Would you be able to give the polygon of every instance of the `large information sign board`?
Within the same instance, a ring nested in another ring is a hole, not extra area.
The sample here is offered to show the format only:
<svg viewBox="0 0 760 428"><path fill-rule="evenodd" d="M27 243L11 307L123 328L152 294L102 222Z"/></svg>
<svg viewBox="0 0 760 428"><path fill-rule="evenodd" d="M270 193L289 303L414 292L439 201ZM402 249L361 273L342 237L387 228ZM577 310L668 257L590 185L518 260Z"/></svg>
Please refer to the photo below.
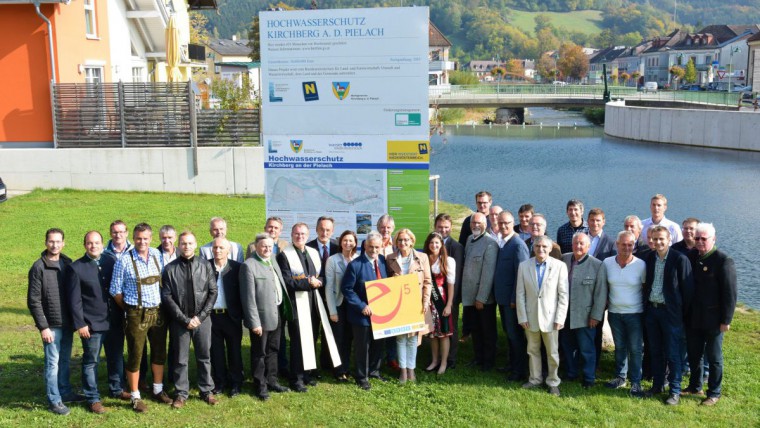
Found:
<svg viewBox="0 0 760 428"><path fill-rule="evenodd" d="M263 101L263 138L265 157L267 215L281 216L287 226L303 221L312 227L320 215L332 215L336 220L335 233L350 229L362 236L373 229L378 216L390 212L399 227L409 227L421 237L428 232L429 166L428 73L428 8L393 8L260 12L260 19Z"/></svg>

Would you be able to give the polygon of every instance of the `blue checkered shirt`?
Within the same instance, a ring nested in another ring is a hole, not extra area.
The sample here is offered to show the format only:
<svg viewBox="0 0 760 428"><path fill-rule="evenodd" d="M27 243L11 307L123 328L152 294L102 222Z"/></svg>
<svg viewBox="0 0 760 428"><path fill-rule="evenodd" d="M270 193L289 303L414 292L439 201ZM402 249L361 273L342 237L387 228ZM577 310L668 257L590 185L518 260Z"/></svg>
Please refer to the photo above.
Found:
<svg viewBox="0 0 760 428"><path fill-rule="evenodd" d="M159 282L152 284L142 286L142 304L138 305L137 280L132 261L133 256L140 278L146 278L150 276L161 276L162 264L162 259L159 251L154 248L149 248L149 257L147 261L138 256L136 249L131 250L117 261L114 268L111 284L109 291L112 297L122 293L124 303L131 306L141 306L145 308L150 308L159 306L161 301ZM158 269L156 266L156 260L158 263Z"/></svg>
<svg viewBox="0 0 760 428"><path fill-rule="evenodd" d="M588 224L584 219L581 226L577 227L572 227L569 222L566 223L560 226L557 231L557 243L560 247L562 254L572 251L572 241L573 235L577 232L589 233Z"/></svg>

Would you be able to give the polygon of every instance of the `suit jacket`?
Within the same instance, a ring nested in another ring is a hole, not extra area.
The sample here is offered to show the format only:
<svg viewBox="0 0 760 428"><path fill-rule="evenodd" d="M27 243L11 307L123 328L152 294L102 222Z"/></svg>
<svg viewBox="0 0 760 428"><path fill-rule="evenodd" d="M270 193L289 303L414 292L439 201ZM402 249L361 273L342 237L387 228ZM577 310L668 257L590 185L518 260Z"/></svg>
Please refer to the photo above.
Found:
<svg viewBox="0 0 760 428"><path fill-rule="evenodd" d="M343 303L344 299L341 289L341 282L348 265L345 260L342 254L338 253L328 258L327 265L325 272L326 278L325 288L326 302L328 309L329 315L336 315L338 307ZM359 257L358 253L354 253L352 260Z"/></svg>
<svg viewBox="0 0 760 428"><path fill-rule="evenodd" d="M377 276L372 262L368 260L366 256L362 255L348 264L345 274L341 282L341 288L344 298L348 305L348 311L347 316L349 323L360 326L371 327L371 322L370 317L366 316L361 313L368 304L365 282L376 280ZM387 269L384 256L380 255L378 258L378 266L382 279L387 277Z"/></svg>
<svg viewBox="0 0 760 428"><path fill-rule="evenodd" d="M430 302L432 280L429 260L427 254L412 250L412 260L409 267L409 273L416 273L422 292L422 303L423 307L427 307ZM395 252L385 258L387 272L389 276L400 276L402 273L401 267L398 261L399 253Z"/></svg>
<svg viewBox="0 0 760 428"><path fill-rule="evenodd" d="M536 272L536 258L532 257L519 265L517 278L516 301L517 314L519 323L529 323L529 330L535 332L551 332L555 328L554 324L564 324L568 308L568 277L566 265L562 261L547 257L546 262L546 268L540 290L538 284Z"/></svg>
<svg viewBox="0 0 760 428"><path fill-rule="evenodd" d="M444 243L448 256L454 258L456 265L455 287L454 294L454 304L461 302L461 287L462 275L464 264L464 247L451 237L449 237Z"/></svg>
<svg viewBox="0 0 760 428"><path fill-rule="evenodd" d="M500 305L506 305L515 304L516 300L515 288L519 264L530 258L527 245L515 233L504 245L498 252L495 270L493 290L496 303Z"/></svg>
<svg viewBox="0 0 760 428"><path fill-rule="evenodd" d="M566 326L571 329L586 327L590 318L599 321L604 321L604 311L606 306L608 286L606 273L602 261L588 254L583 261L572 268L572 274L568 281L569 303ZM574 253L567 253L561 256L569 273Z"/></svg>
<svg viewBox="0 0 760 428"><path fill-rule="evenodd" d="M562 259L562 253L559 245L555 241L552 246L552 250L550 251L549 256L555 259L560 260ZM532 237L524 241L529 250L529 255L533 257L535 256L532 248L533 242Z"/></svg>
<svg viewBox="0 0 760 428"><path fill-rule="evenodd" d="M272 331L278 328L280 307L276 305L277 286L281 289L283 312L287 319L287 308L292 306L279 265L275 260L270 258L271 266L264 264L258 257L254 255L241 264L239 269L240 289L243 323L247 330L260 327L265 331Z"/></svg>
<svg viewBox="0 0 760 428"><path fill-rule="evenodd" d="M678 251L669 251L666 257L663 280L663 294L666 308L668 312L670 325L682 326L686 316L689 312L694 286L691 265L687 257ZM657 255L657 251L653 251L647 256L646 263L647 267L646 274L646 281L643 291L645 307L651 306L650 297L654 276L654 271Z"/></svg>
<svg viewBox="0 0 760 428"><path fill-rule="evenodd" d="M617 252L614 238L602 231L597 245L594 252L589 254L601 261L610 256L618 254Z"/></svg>
<svg viewBox="0 0 760 428"><path fill-rule="evenodd" d="M214 260L210 261L217 282L220 274L222 277L222 282L225 300L229 316L235 323L239 325L242 319L242 310L240 288L240 271L241 263L230 259L221 271L217 271L214 265Z"/></svg>
<svg viewBox="0 0 760 428"><path fill-rule="evenodd" d="M185 266L181 256L165 267L162 275L161 294L161 306L172 319L183 325L188 324L193 316L197 316L201 323L205 320L213 308L218 293L213 268L209 262L196 255L191 262L192 283L195 311L191 314L186 305L187 282Z"/></svg>
<svg viewBox="0 0 760 428"><path fill-rule="evenodd" d="M329 255L328 257L340 252L340 247L335 239L331 239L329 243L328 249ZM309 241L306 245L312 248L316 249L321 259L322 256L316 239L313 240ZM318 277L322 282L324 286L325 283L325 277L326 263L323 263L320 271ZM324 293L324 289L321 289L322 293Z"/></svg>
<svg viewBox="0 0 760 428"><path fill-rule="evenodd" d="M731 324L736 305L737 295L736 272L733 260L717 248L713 253L702 260L696 251L688 254L692 267L695 288L691 307L688 315L689 321L687 325L692 328L701 329L716 329L722 324Z"/></svg>
<svg viewBox="0 0 760 428"><path fill-rule="evenodd" d="M477 301L486 304L495 304L493 292L493 281L497 257L499 248L497 242L485 232L479 239L475 240L471 236L465 248L465 255L462 284L462 303L466 306L472 306Z"/></svg>
<svg viewBox="0 0 760 428"><path fill-rule="evenodd" d="M236 261L241 264L244 261L245 253L240 243L230 241L229 240L231 247L228 255L228 259ZM200 248L200 252L201 256L207 260L213 260L212 247L213 241L204 245Z"/></svg>
<svg viewBox="0 0 760 428"><path fill-rule="evenodd" d="M461 246L465 247L469 237L472 235L471 227L470 223L472 215L469 215L463 222L461 227L458 241ZM486 230L490 230L491 226L490 220L488 216L486 216Z"/></svg>
<svg viewBox="0 0 760 428"><path fill-rule="evenodd" d="M99 265L86 255L66 267L64 286L73 326L76 330L88 326L95 332L109 331L109 303L110 295L108 291L110 284L114 265L116 260L114 256L108 253L102 253Z"/></svg>
<svg viewBox="0 0 760 428"><path fill-rule="evenodd" d="M308 284L308 276L317 276L318 272L314 263L309 255L308 250L305 249L306 253L306 266L303 266L303 275L298 276L293 273L302 269L291 267L287 256L284 250L278 253L276 257L277 265L278 263L293 308L293 319L298 319L297 302L296 304L295 292L300 291L309 292L309 297L310 311L316 310L316 306L314 289Z"/></svg>

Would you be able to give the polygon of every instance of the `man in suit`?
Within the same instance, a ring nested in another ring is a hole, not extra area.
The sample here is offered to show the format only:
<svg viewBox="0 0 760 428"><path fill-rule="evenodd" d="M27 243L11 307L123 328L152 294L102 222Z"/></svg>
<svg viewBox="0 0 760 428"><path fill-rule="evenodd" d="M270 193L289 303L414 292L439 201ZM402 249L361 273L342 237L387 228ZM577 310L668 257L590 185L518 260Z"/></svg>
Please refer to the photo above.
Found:
<svg viewBox="0 0 760 428"><path fill-rule="evenodd" d="M156 248L159 250L164 267L165 266L178 257L178 252L175 245L176 239L176 229L171 225L165 225L160 228L159 233L160 245Z"/></svg>
<svg viewBox="0 0 760 428"><path fill-rule="evenodd" d="M230 397L238 396L244 379L241 349L242 334L241 323L242 311L240 297L239 277L240 263L227 258L231 247L229 241L225 238L216 238L212 241L213 267L218 294L211 313L211 359L212 375L214 382L214 394L221 394L228 385L230 389Z"/></svg>
<svg viewBox="0 0 760 428"><path fill-rule="evenodd" d="M535 256L519 265L516 290L516 302L518 321L525 331L527 337L530 373L530 380L522 386L527 389L538 387L542 383L541 342L546 346L548 366L548 375L545 381L549 388L549 394L560 396L558 369L559 363L558 340L558 331L563 328L568 307L568 272L564 263L549 256L553 241L545 235L535 239L534 246Z"/></svg>
<svg viewBox="0 0 760 428"><path fill-rule="evenodd" d="M694 276L694 297L687 320L686 333L691 371L689 386L684 392L701 395L703 379L703 367L700 363L703 353L709 367L707 396L700 404L706 406L714 406L720 398L723 373L723 363L722 344L724 332L729 331L736 305L737 294L736 271L733 260L715 246L716 235L714 226L709 223L699 223L695 229L696 252L692 252L689 256Z"/></svg>
<svg viewBox="0 0 760 428"><path fill-rule="evenodd" d="M587 253L601 262L605 259L616 254L616 247L614 238L605 233L603 229L606 223L604 211L600 208L592 208L589 212L587 220L589 231L587 236L590 241L590 247ZM597 368L601 359L604 319L603 315L596 327L596 332L594 338L594 342L596 357L595 362ZM573 244L573 251L575 251L575 244Z"/></svg>
<svg viewBox="0 0 760 428"><path fill-rule="evenodd" d="M688 256L689 252L695 248L696 244L695 237L696 227L700 220L693 217L689 217L684 219L681 225L682 229L683 240L673 244L671 248L680 252Z"/></svg>
<svg viewBox="0 0 760 428"><path fill-rule="evenodd" d="M533 255L533 244L535 239L545 235L547 227L547 222L545 216L540 213L534 213L530 221L531 233L531 237L525 241L526 244L529 250L529 255ZM552 242L552 247L550 253L550 257L560 260L562 253L558 243Z"/></svg>
<svg viewBox="0 0 760 428"><path fill-rule="evenodd" d="M173 375L176 393L172 408L177 409L183 408L189 396L188 364L191 340L193 345L197 366L198 387L200 391L201 399L211 406L218 403L213 392L214 386L211 370L210 356L211 338L211 323L209 316L216 301L218 290L212 267L208 261L194 255L197 245L196 238L192 232L186 231L179 235L180 257L166 266L162 275L161 299L162 305L171 321L170 326L174 352L172 356L174 363Z"/></svg>
<svg viewBox="0 0 760 428"><path fill-rule="evenodd" d="M276 256L280 252L286 248L289 244L286 240L280 238L283 227L283 221L280 217L272 216L267 219L265 225L264 231L272 238L274 243L273 250L272 254Z"/></svg>
<svg viewBox="0 0 760 428"><path fill-rule="evenodd" d="M276 255L283 251L289 244L286 240L280 238L283 227L283 220L277 216L273 216L266 219L264 231L272 238L273 242L272 256L276 257ZM287 345L286 332L288 320L284 319L280 335L280 345L278 353L278 370L280 375L287 378L290 376L289 369L289 364L287 354ZM250 252L247 257L253 255Z"/></svg>
<svg viewBox="0 0 760 428"><path fill-rule="evenodd" d="M340 248L332 237L334 232L334 218L327 216L322 216L317 219L316 227L317 237L306 244L308 246L317 250L321 261L321 268L318 277L322 284L326 284L325 275L327 260L330 256L340 252ZM332 363L324 330L320 328L321 333L320 350L320 367L323 369L332 368ZM321 287L318 294L315 294L315 298L322 298L323 306L326 305L325 291L325 287ZM317 379L322 377L316 374Z"/></svg>
<svg viewBox="0 0 760 428"><path fill-rule="evenodd" d="M267 234L262 233L255 236L255 253L245 261L240 268L240 294L242 302L243 323L250 332L251 348L251 369L254 381L254 392L261 401L269 400L269 391L280 393L289 391L289 389L280 385L278 379L277 356L280 344L280 332L284 318L292 318L292 308L279 265L271 259L274 240Z"/></svg>
<svg viewBox="0 0 760 428"><path fill-rule="evenodd" d="M469 314L472 325L472 331L474 355L474 363L484 371L492 369L495 362L496 342L497 338L496 321L496 303L493 293L493 281L497 257L499 248L497 243L486 231L487 224L485 215L479 212L472 215L470 223L472 234L468 239L465 248L464 266L462 276L462 301L465 314Z"/></svg>
<svg viewBox="0 0 760 428"><path fill-rule="evenodd" d="M606 274L601 261L589 254L590 241L588 235L579 231L573 238L573 249L571 253L563 254L562 259L568 270L568 287L569 303L567 316L564 322L565 328L560 331L560 344L565 361L566 371L569 381L578 377L580 368L583 376L582 383L583 388L594 387L597 355L595 349L595 337L598 333L597 328L604 319L604 314L607 298L607 285Z"/></svg>
<svg viewBox="0 0 760 428"><path fill-rule="evenodd" d="M316 381L305 371L303 357L305 352L314 353L314 348L308 349L303 348L304 339L311 335L311 343L315 345L320 321L314 297L318 297L316 290L323 286L318 276L321 269L321 262L317 251L306 245L309 235L309 230L307 225L303 223L296 223L292 228L291 235L292 243L276 256L280 269L294 308L294 321L289 323L290 351L290 387L297 392L307 392L306 384L316 387ZM311 321L311 331L302 331L298 320L302 317L308 317ZM305 304L298 301L299 293L306 293Z"/></svg>
<svg viewBox="0 0 760 428"><path fill-rule="evenodd" d="M454 329L450 343L450 349L447 364L447 369L455 369L459 343L459 329L458 325L459 315L459 307L461 303L461 284L464 256L464 247L451 237L452 220L450 215L441 212L435 219L435 230L444 238L444 246L449 257L452 257L455 261L456 269L454 299L452 306L451 318L453 319Z"/></svg>
<svg viewBox="0 0 760 428"><path fill-rule="evenodd" d="M690 263L686 256L676 251L670 251L671 237L668 228L664 226L655 226L650 233L655 249L646 259L647 271L644 291L645 313L645 323L651 351L651 366L653 378L653 384L647 395L652 395L664 392L666 369L664 364L667 360L668 379L670 390L665 405L679 405L682 376L682 359L680 341L683 331L683 322L689 311L693 289L693 277Z"/></svg>
<svg viewBox="0 0 760 428"><path fill-rule="evenodd" d="M476 209L476 213L480 213L486 216L487 227L491 227L491 225L487 218L489 214L492 203L492 196L490 192L486 191L480 191L475 195ZM472 233L471 228L471 224L472 214L463 220L458 242L464 247L466 246L467 240Z"/></svg>
<svg viewBox="0 0 760 428"><path fill-rule="evenodd" d="M222 217L215 217L210 220L209 231L212 238L212 241L204 245L200 249L200 254L205 260L213 260L212 247L214 238L226 238L227 230L227 223ZM228 257L229 259L237 261L239 263L243 262L245 254L240 243L229 241L231 246Z"/></svg>
<svg viewBox="0 0 760 428"><path fill-rule="evenodd" d="M373 231L368 234L364 244L364 254L351 261L348 265L341 284L341 290L348 307L347 321L352 325L355 351L355 380L358 386L364 390L369 390L371 386L368 379L373 378L383 381L387 380L380 375L383 344L383 340L374 340L371 325L372 310L368 303L365 282L388 277L385 260L381 253L383 239L381 234Z"/></svg>
<svg viewBox="0 0 760 428"><path fill-rule="evenodd" d="M501 247L498 252L494 276L494 283L493 287L495 300L498 305L502 327L507 336L509 343L509 361L510 371L509 380L517 381L526 380L528 371L527 360L527 344L525 335L517 320L515 288L519 264L529 259L528 247L514 230L513 226L515 222L512 213L508 211L502 211L499 215L497 222L501 233Z"/></svg>
<svg viewBox="0 0 760 428"><path fill-rule="evenodd" d="M101 402L97 384L97 369L102 342L109 330L109 297L107 290L111 280L115 258L109 254L103 254L103 242L101 234L95 230L85 233L84 243L86 254L67 267L66 272L65 288L73 327L79 334L82 344L82 387L91 412L98 414L106 413L106 409Z"/></svg>

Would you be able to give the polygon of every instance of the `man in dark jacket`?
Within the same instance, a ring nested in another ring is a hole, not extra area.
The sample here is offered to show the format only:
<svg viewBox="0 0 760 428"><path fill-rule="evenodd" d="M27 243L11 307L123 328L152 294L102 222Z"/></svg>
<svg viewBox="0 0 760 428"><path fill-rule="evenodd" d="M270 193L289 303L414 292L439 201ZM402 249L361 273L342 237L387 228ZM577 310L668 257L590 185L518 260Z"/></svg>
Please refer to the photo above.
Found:
<svg viewBox="0 0 760 428"><path fill-rule="evenodd" d="M52 228L46 231L45 240L46 250L42 252L41 256L32 266L28 275L28 285L27 304L43 342L44 358L44 374L49 410L55 414L66 415L71 411L62 403L69 401L81 401L82 397L78 397L73 393L70 381L69 365L71 354L73 332L70 323L70 318L63 291L64 275L64 268L71 263L71 259L61 253L64 246L64 232L60 229Z"/></svg>
<svg viewBox="0 0 760 428"><path fill-rule="evenodd" d="M689 253L694 278L695 290L686 326L686 335L691 371L689 386L683 393L702 394L703 366L700 362L704 353L709 367L707 396L700 404L713 407L720 399L723 370L722 342L724 333L728 331L735 311L737 296L736 271L733 260L715 246L715 227L708 223L700 223L696 226L695 237L695 251Z"/></svg>
<svg viewBox="0 0 760 428"><path fill-rule="evenodd" d="M101 402L97 384L97 369L101 347L110 327L109 318L109 287L116 258L107 253L103 253L103 239L100 233L96 231L86 232L84 240L86 254L66 268L65 289L73 327L79 334L82 344L82 387L91 412L98 414L106 413L106 409Z"/></svg>
<svg viewBox="0 0 760 428"><path fill-rule="evenodd" d="M183 407L189 395L188 364L191 339L193 343L198 370L198 385L202 399L210 405L218 404L213 392L214 385L211 374L210 354L211 338L211 324L209 316L217 297L217 286L212 267L209 262L195 255L197 244L195 235L190 231L181 233L179 239L180 257L165 267L163 274L163 286L161 290L161 303L171 322L170 326L174 352L172 356L174 363L173 375L176 392L172 407L178 409Z"/></svg>

